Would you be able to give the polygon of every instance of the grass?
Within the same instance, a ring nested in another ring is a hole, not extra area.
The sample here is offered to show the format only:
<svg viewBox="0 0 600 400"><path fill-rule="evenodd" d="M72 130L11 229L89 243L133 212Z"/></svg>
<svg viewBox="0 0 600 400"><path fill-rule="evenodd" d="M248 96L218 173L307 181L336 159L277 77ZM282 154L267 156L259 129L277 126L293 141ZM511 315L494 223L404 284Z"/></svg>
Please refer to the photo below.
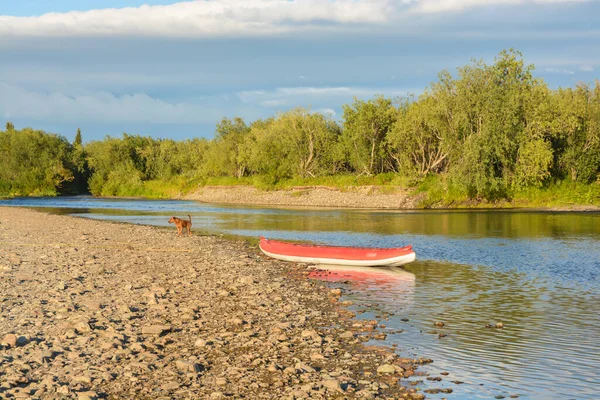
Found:
<svg viewBox="0 0 600 400"><path fill-rule="evenodd" d="M348 189L368 186L373 188L373 192L381 194L390 194L396 192L401 188L416 198L417 208L505 208L510 207L539 208L583 206L600 206L600 182L585 184L569 181L558 181L543 187L531 187L512 193L509 199L492 202L481 199L472 199L465 188L453 183L443 175L434 175L418 180L391 174L383 174L369 177L365 176L342 175L313 178L276 179L270 176L260 176L246 177L239 179L231 177L213 177L209 178L177 176L166 180L157 180L131 183L126 181L108 189L111 191L101 195L123 197L140 197L152 199L165 199L180 198L205 186L251 186L263 190L286 190L294 188L300 189L293 192L293 196L305 196L311 187L327 187L336 188L343 191ZM55 192L39 190L29 195L36 196L56 196ZM0 199L9 199L21 194L2 191L0 195Z"/></svg>
<svg viewBox="0 0 600 400"><path fill-rule="evenodd" d="M576 205L600 206L600 182L589 184L585 184L569 181L560 181L543 188L528 188L514 194L513 203L520 206L525 205L531 207L566 207Z"/></svg>

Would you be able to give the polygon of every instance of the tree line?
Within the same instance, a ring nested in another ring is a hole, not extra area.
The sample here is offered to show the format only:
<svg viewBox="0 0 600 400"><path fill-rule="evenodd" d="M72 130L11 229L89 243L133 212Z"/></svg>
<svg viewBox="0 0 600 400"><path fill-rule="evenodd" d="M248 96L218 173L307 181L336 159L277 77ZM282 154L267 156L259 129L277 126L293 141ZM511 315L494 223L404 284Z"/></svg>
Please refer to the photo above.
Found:
<svg viewBox="0 0 600 400"><path fill-rule="evenodd" d="M0 132L0 194L25 195L46 195L81 192L89 189L93 195L125 196L145 193L142 188L152 182L176 182L180 187L209 178L230 178L236 180L255 178L272 185L285 180L306 180L340 176L369 177L381 175L404 178L404 182L418 183L431 175L461 190L470 198L503 199L524 188L543 187L564 180L586 184L598 183L600 174L600 82L553 90L542 80L533 76L534 66L525 64L520 53L512 49L502 51L491 65L479 60L458 69L456 77L445 70L421 95L392 99L381 96L344 105L341 121L301 107L249 123L240 118L225 118L216 125L214 140L200 138L178 141L125 134L83 144L80 131L72 144L63 137L28 128L16 131L9 122L5 131Z"/></svg>

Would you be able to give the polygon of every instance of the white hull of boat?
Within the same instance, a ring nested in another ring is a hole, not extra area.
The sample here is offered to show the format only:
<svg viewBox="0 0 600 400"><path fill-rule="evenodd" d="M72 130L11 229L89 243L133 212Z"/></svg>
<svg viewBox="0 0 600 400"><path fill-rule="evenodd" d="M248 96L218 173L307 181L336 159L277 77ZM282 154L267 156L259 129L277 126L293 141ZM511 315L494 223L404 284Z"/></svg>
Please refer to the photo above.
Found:
<svg viewBox="0 0 600 400"><path fill-rule="evenodd" d="M266 255L270 257L286 261L305 263L323 264L332 265L364 266L392 266L397 267L411 262L415 260L416 256L415 252L391 258L376 260L355 260L337 259L312 257L292 256L267 252L261 246L261 251Z"/></svg>

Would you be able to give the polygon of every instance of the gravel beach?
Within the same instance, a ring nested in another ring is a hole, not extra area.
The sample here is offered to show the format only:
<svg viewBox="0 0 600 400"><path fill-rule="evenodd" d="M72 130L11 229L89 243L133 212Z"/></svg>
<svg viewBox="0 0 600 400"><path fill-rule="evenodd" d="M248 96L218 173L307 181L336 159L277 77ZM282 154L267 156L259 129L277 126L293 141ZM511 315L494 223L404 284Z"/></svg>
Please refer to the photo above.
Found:
<svg viewBox="0 0 600 400"><path fill-rule="evenodd" d="M267 191L248 186L204 186L182 198L186 199L210 203L235 204L266 205L272 206L331 207L381 209L412 209L416 208L421 197L408 194L405 190L397 187L388 187L368 186L348 187L343 190L336 188L315 186L305 187L296 187L292 189Z"/></svg>
<svg viewBox="0 0 600 400"><path fill-rule="evenodd" d="M391 348L372 345L385 336L384 321L358 319L339 300L342 290L329 288L322 282L307 279L307 266L266 259L255 246L212 236L177 237L175 228L170 229L114 223L42 213L25 209L0 206L0 398L64 399L200 399L245 398L249 399L402 398L425 398L418 390L403 388L399 379L419 374L416 365L432 361L400 359Z"/></svg>

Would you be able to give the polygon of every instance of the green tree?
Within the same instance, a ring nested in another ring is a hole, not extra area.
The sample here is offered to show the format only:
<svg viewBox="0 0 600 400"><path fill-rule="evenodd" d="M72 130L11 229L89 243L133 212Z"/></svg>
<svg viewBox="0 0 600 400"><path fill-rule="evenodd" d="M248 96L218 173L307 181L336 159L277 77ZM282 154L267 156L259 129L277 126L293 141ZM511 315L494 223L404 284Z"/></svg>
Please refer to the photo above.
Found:
<svg viewBox="0 0 600 400"><path fill-rule="evenodd" d="M276 119L252 127L253 148L250 163L254 171L271 176L275 179L298 177L304 178L330 174L336 161L331 150L336 146L340 131L336 123L329 118L319 113L313 113L300 107L279 115Z"/></svg>
<svg viewBox="0 0 600 400"><path fill-rule="evenodd" d="M209 149L206 155L204 168L208 176L232 176L240 178L246 175L248 171L248 166L245 157L241 156L242 147L245 140L250 131L250 129L241 118L235 118L232 120L224 118L217 124L215 138L210 144Z"/></svg>
<svg viewBox="0 0 600 400"><path fill-rule="evenodd" d="M573 89L560 89L554 94L562 112L557 120L555 145L557 142L558 163L564 175L575 181L589 183L597 180L600 169L600 82L596 81L595 87L582 84Z"/></svg>
<svg viewBox="0 0 600 400"><path fill-rule="evenodd" d="M398 119L389 132L387 141L390 147L392 157L396 160L399 171L408 176L424 176L431 173L437 173L445 171L452 146L456 144L456 139L452 134L452 130L446 121L444 111L445 105L432 93L426 92L418 101L414 102L407 98L401 109Z"/></svg>
<svg viewBox="0 0 600 400"><path fill-rule="evenodd" d="M366 101L355 99L351 105L344 105L342 141L351 167L360 175L372 175L390 170L393 164L389 159L389 149L387 148L386 137L397 118L398 113L390 100L380 96L372 100Z"/></svg>
<svg viewBox="0 0 600 400"><path fill-rule="evenodd" d="M0 132L0 192L6 195L56 195L65 192L69 184L73 179L73 167L71 162L72 148L69 142L64 137L28 128L20 130Z"/></svg>

